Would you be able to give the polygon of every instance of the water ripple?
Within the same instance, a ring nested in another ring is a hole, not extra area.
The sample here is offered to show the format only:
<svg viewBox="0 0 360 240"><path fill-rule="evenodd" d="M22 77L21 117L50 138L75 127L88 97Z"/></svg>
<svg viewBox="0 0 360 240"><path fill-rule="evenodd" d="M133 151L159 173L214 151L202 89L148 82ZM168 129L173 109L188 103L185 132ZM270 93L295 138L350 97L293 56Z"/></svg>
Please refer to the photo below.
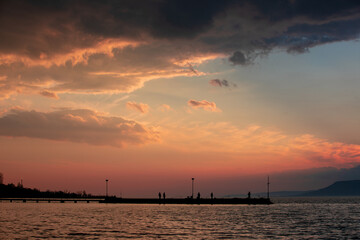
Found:
<svg viewBox="0 0 360 240"><path fill-rule="evenodd" d="M233 206L165 205L125 205L73 203L58 204L54 203L0 203L0 239L46 239L50 238L71 239L117 239L121 238L140 239L235 239L243 238L248 239L339 239L357 239L360 226L360 199L353 198L340 201L313 201L298 199L290 203L282 200L272 206L251 206L245 205Z"/></svg>

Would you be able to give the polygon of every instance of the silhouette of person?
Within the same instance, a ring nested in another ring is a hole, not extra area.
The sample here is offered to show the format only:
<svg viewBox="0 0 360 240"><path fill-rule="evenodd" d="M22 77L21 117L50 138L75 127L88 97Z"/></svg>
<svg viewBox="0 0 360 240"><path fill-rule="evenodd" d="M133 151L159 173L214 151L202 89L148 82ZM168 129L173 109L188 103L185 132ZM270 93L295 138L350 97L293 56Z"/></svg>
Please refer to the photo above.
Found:
<svg viewBox="0 0 360 240"><path fill-rule="evenodd" d="M213 199L213 192L211 192L211 199Z"/></svg>
<svg viewBox="0 0 360 240"><path fill-rule="evenodd" d="M158 195L160 201L161 198L161 193L159 191Z"/></svg>
<svg viewBox="0 0 360 240"><path fill-rule="evenodd" d="M197 199L200 199L200 192L198 192L197 197Z"/></svg>
<svg viewBox="0 0 360 240"><path fill-rule="evenodd" d="M250 200L251 196L251 192L248 192L248 197Z"/></svg>
<svg viewBox="0 0 360 240"><path fill-rule="evenodd" d="M164 201L166 197L165 192L164 191L163 196Z"/></svg>

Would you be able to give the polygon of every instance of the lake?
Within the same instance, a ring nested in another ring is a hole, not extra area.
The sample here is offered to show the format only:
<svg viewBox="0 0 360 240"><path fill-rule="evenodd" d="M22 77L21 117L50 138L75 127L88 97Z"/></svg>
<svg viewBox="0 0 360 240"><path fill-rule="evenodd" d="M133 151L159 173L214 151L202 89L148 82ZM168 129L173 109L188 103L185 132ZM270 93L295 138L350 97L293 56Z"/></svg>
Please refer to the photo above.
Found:
<svg viewBox="0 0 360 240"><path fill-rule="evenodd" d="M46 239L50 238L71 239L119 239L123 238L150 239L244 239L305 239L309 238L338 239L360 239L360 198L282 198L272 199L276 203L272 205L149 205L82 203L26 203L18 202L14 203L0 202L0 239Z"/></svg>

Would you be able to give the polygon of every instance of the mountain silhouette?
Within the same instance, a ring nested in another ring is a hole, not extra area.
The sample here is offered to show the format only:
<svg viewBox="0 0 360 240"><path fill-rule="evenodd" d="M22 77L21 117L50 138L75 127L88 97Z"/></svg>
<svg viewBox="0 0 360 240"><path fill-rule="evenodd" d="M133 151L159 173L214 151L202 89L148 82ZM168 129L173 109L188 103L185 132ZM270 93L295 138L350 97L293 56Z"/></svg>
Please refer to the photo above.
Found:
<svg viewBox="0 0 360 240"><path fill-rule="evenodd" d="M348 181L337 181L329 186L327 187L316 190L300 191L284 191L270 192L270 197L296 197L319 196L360 196L360 180L350 180ZM233 194L231 195L227 195L224 197L245 197L245 194ZM254 196L265 197L267 193L265 192L253 193Z"/></svg>
<svg viewBox="0 0 360 240"><path fill-rule="evenodd" d="M349 181L338 181L327 187L318 190L310 191L307 192L302 194L301 196L360 196L360 180L353 180Z"/></svg>

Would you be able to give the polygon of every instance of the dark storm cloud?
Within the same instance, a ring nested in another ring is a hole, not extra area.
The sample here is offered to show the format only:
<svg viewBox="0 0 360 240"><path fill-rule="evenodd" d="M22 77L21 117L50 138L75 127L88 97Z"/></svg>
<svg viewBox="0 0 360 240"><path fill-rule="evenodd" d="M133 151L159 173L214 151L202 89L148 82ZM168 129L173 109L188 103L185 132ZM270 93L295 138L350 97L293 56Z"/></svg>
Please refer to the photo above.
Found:
<svg viewBox="0 0 360 240"><path fill-rule="evenodd" d="M0 51L9 53L14 52L37 58L43 53L51 54L55 52L70 52L72 47L86 47L95 44L103 38L120 38L141 39L144 34L162 38L188 38L193 37L210 27L214 16L228 4L215 1L161 1L157 0L139 1L126 0L118 1L107 0L103 1L47 1L43 0L37 1L26 1L17 0L13 1L2 1L0 7L1 18L0 23Z"/></svg>
<svg viewBox="0 0 360 240"><path fill-rule="evenodd" d="M268 19L272 21L278 21L287 20L299 16L308 17L306 18L317 20L323 20L329 18L341 17L356 13L359 9L359 2L356 0L343 0L345 1L337 0L277 0L273 1L263 0L254 0L250 2L257 8L259 12L259 17L263 17Z"/></svg>
<svg viewBox="0 0 360 240"><path fill-rule="evenodd" d="M153 28L152 32L155 36L168 38L177 37L193 37L210 28L213 22L214 17L225 9L235 1L216 1L200 0L196 1L186 0L185 1L179 0L173 1L161 1L159 9L159 14L157 18L155 18L155 22L158 27Z"/></svg>
<svg viewBox="0 0 360 240"><path fill-rule="evenodd" d="M226 0L222 1L212 0L175 0L171 1L159 0L106 0L102 1L68 0L22 0L0 1L0 79L4 79L0 87L0 95L8 96L16 92L36 91L36 93L43 91L42 87L53 81L50 91L79 91L100 92L111 89L129 92L142 86L145 81L161 77L187 76L200 73L195 70L196 64L202 63L190 60L210 56L229 56L229 62L235 65L246 66L253 63L257 57L268 54L272 49L277 48L296 53L306 52L309 48L322 44L339 41L359 39L360 29L360 0L273 0Z"/></svg>
<svg viewBox="0 0 360 240"><path fill-rule="evenodd" d="M41 52L45 52L49 54L53 52L68 52L74 47L88 47L103 38L116 38L121 37L135 39L141 39L144 33L156 38L193 38L211 29L216 18L224 17L229 9L235 9L238 14L246 14L243 16L254 24L262 19L272 24L299 18L314 24L327 22L332 20L337 21L342 18L359 18L360 2L355 0L278 0L274 1L260 0L218 1L202 0L194 1L184 0L164 1L160 0L136 1L127 0L117 1L108 0L104 1L86 1L82 0L74 1L64 0L44 1L46 0L30 1L13 0L15 1L0 1L0 52L19 52L34 57L39 57ZM342 24L337 24L333 21L332 25L335 35L339 41L343 39ZM353 32L355 36L359 33L359 28L350 24L345 27ZM315 34L323 31L330 26L325 24L317 25ZM302 33L296 31L299 27L288 29L293 33ZM260 42L264 39L254 39ZM249 8L253 11L245 11ZM346 39L350 38L347 33ZM278 35L282 35L281 31Z"/></svg>
<svg viewBox="0 0 360 240"><path fill-rule="evenodd" d="M288 52L297 52L301 53L305 52L310 48L317 45L339 41L351 40L359 38L359 31L354 31L354 29L360 29L360 17L359 19L329 22L324 24L297 24L288 28L286 32L282 35L274 38L265 40L269 45L280 46L286 47Z"/></svg>
<svg viewBox="0 0 360 240"><path fill-rule="evenodd" d="M249 63L249 61L244 54L240 51L236 51L229 59L229 61L233 63L235 65L245 65Z"/></svg>

